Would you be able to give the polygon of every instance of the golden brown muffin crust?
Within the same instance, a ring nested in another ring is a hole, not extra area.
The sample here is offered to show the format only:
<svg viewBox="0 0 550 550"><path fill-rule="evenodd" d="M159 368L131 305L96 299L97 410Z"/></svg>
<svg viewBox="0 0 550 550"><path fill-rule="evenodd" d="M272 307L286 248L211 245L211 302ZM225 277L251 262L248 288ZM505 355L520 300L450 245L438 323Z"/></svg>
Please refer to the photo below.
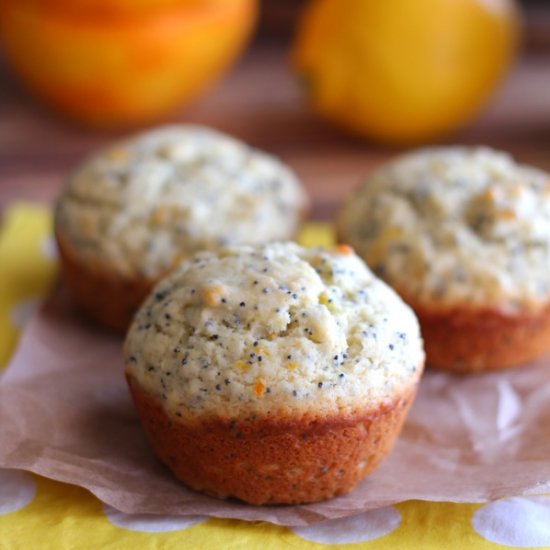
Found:
<svg viewBox="0 0 550 550"><path fill-rule="evenodd" d="M277 418L215 419L188 422L182 417L169 417L159 401L148 395L130 375L126 377L147 437L158 456L184 483L196 490L221 498L234 497L254 505L308 503L322 500L346 493L378 465L392 448L416 393L416 384L412 385L387 404L356 415L327 418Z"/></svg>
<svg viewBox="0 0 550 550"><path fill-rule="evenodd" d="M74 300L88 316L102 325L118 332L124 332L129 325L135 312L154 286L157 280L149 280L145 278L131 278L114 275L98 263L92 264L88 262L84 264L68 245L60 234L56 233L59 253L63 268L62 274L70 289Z"/></svg>
<svg viewBox="0 0 550 550"><path fill-rule="evenodd" d="M437 310L425 308L405 298L418 315L425 346L428 364L441 369L464 373L481 372L513 367L531 361L547 352L550 340L550 304L538 309L513 314L509 314L490 308L479 309L449 308Z"/></svg>

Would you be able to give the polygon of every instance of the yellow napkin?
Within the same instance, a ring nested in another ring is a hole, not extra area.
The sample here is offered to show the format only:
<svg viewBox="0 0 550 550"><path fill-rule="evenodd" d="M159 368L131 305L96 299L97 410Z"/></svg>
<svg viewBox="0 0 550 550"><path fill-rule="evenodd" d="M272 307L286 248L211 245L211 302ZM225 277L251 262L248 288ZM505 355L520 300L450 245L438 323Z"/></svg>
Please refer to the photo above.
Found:
<svg viewBox="0 0 550 550"><path fill-rule="evenodd" d="M0 469L0 548L48 549L57 550L83 548L136 549L230 549L273 550L285 548L308 550L327 548L354 549L423 549L466 548L474 550L519 547L550 548L550 497L518 497L481 505L410 501L319 525L296 529L285 528L268 524L196 517L173 517L123 514L105 506L85 490L22 472ZM22 324L51 286L56 272L55 246L51 236L51 212L45 208L26 204L19 204L7 209L0 227L0 367L6 364L15 347ZM333 242L332 231L327 224L312 223L304 228L299 240L306 245L321 244L330 246Z"/></svg>

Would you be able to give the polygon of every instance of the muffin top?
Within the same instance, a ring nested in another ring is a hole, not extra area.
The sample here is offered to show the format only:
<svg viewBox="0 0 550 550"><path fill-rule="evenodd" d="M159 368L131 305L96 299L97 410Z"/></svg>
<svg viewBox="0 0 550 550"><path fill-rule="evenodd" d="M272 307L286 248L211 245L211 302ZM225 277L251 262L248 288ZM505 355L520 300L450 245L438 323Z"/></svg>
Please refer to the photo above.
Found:
<svg viewBox="0 0 550 550"><path fill-rule="evenodd" d="M387 403L418 380L423 366L424 356L417 320L409 307L384 283L375 277L349 247L328 251L324 249L306 249L292 243L272 243L260 245L243 245L200 254L186 261L159 284L140 309L128 334L125 346L126 370L146 391L161 400L166 411L177 416L236 418L258 414L291 416L296 414L326 416L360 412Z"/></svg>
<svg viewBox="0 0 550 550"><path fill-rule="evenodd" d="M518 165L506 154L486 148L453 147L426 149L403 156L381 168L366 180L343 207L339 215L338 230L341 239L353 245L374 271L413 303L435 308L469 307L474 309L487 307L512 312L542 307L550 298L550 175L539 170Z"/></svg>
<svg viewBox="0 0 550 550"><path fill-rule="evenodd" d="M153 278L167 271L183 258L203 249L212 249L222 245L292 238L307 207L306 195L293 173L278 160L225 135L206 128L182 125L165 127L147 132L109 147L88 159L71 176L59 201L56 212L56 232L81 258L97 263L120 275Z"/></svg>

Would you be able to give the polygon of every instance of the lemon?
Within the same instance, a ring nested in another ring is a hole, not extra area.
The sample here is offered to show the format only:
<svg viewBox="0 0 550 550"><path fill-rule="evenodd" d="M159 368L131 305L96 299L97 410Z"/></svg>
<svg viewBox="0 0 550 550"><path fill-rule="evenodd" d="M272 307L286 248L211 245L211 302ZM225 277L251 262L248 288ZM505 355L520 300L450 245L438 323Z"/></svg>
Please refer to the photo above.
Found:
<svg viewBox="0 0 550 550"><path fill-rule="evenodd" d="M519 12L514 0L313 0L304 10L293 48L293 63L298 73L305 79L312 106L325 117L359 135L378 141L398 144L425 141L452 131L466 122L480 109L509 67L517 49L519 30Z"/></svg>

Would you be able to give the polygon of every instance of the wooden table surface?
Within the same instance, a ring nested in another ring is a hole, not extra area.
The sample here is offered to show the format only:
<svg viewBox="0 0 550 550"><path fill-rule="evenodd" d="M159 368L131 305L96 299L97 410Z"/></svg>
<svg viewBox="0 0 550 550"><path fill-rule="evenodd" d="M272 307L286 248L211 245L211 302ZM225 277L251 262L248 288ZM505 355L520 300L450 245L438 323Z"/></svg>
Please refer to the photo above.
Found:
<svg viewBox="0 0 550 550"><path fill-rule="evenodd" d="M340 201L372 168L396 154L401 150L377 146L348 137L317 118L308 108L288 68L286 51L280 46L255 44L234 70L220 82L218 86L190 108L171 117L170 121L181 121L211 125L279 156L295 169L306 185L313 199L313 214L315 218L329 219ZM50 202L55 198L66 175L82 157L96 148L122 134L84 130L55 117L39 107L26 97L5 67L0 66L0 212L9 202L20 199ZM485 144L511 152L521 161L550 170L550 54L531 54L520 58L507 79L478 118L460 132L446 139L445 143Z"/></svg>

